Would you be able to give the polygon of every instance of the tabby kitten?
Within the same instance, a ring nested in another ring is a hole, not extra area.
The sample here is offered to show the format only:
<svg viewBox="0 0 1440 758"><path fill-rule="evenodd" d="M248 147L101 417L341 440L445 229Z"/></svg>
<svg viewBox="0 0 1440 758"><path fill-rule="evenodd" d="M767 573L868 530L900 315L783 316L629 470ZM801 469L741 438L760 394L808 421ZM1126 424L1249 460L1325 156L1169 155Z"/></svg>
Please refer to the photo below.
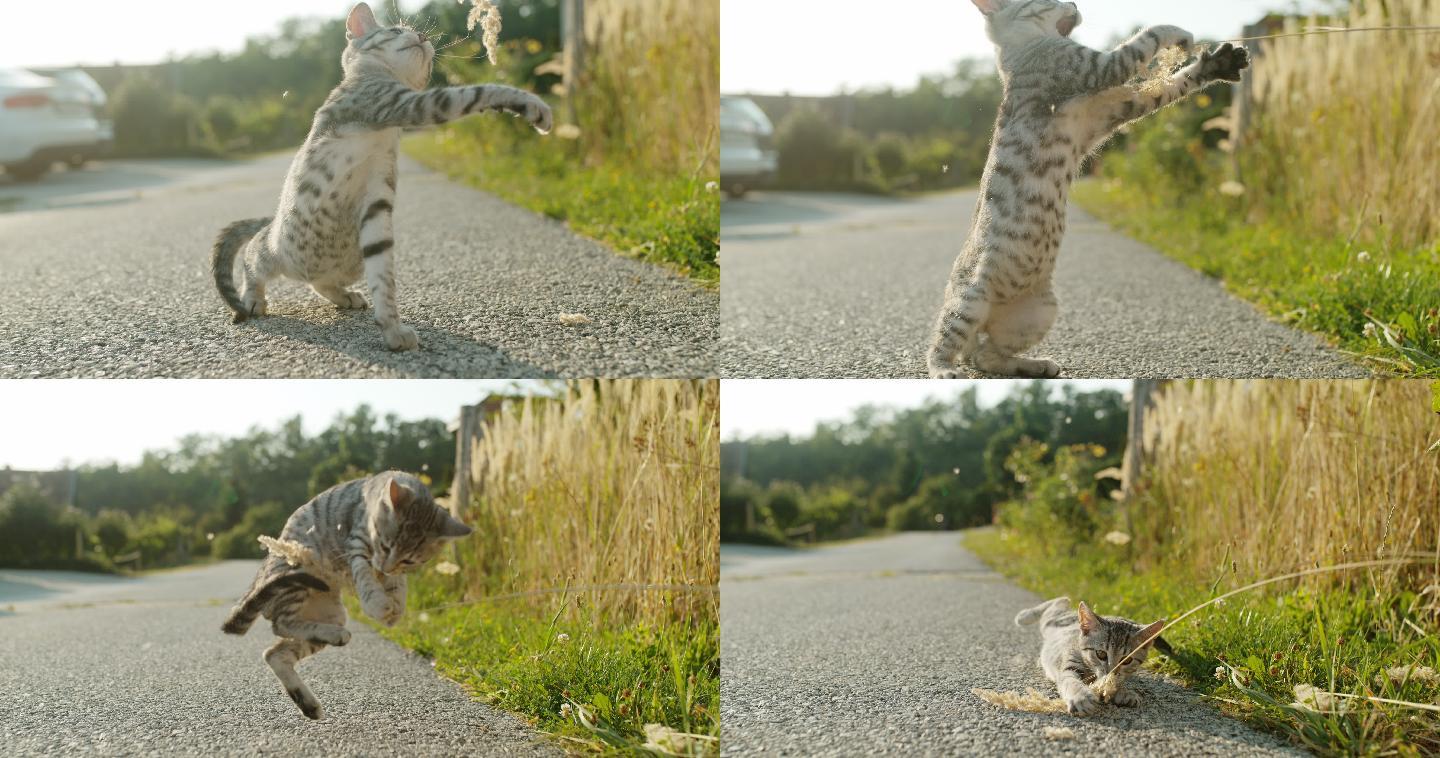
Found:
<svg viewBox="0 0 1440 758"><path fill-rule="evenodd" d="M273 632L279 639L263 656L303 714L312 719L322 718L321 704L294 671L297 662L329 645L344 646L352 639L340 593L343 588L355 592L366 615L390 627L405 613L406 573L434 557L445 541L467 536L472 530L435 503L426 485L410 474L391 471L333 486L293 512L280 535L285 554L272 549L245 595L236 604L221 629L227 634L244 635L259 615L271 620Z"/></svg>
<svg viewBox="0 0 1440 758"><path fill-rule="evenodd" d="M1081 161L1119 128L1218 81L1237 81L1249 62L1246 50L1225 44L1149 88L1126 86L1167 46L1190 49L1193 35L1175 26L1152 26L1109 53L1089 50L1068 38L1082 19L1075 4L1046 0L971 0L986 17L987 34L995 45L1004 92L971 231L950 277L928 359L932 378L958 378L958 361L990 374L1057 377L1061 368L1051 360L1017 357L1044 339L1058 312L1051 279L1065 224L1067 194Z"/></svg>
<svg viewBox="0 0 1440 758"><path fill-rule="evenodd" d="M212 270L219 293L235 314L235 323L267 314L265 287L280 275L309 283L316 292L344 310L366 307L366 297L349 287L364 278L386 346L394 351L418 348L417 332L399 321L394 284L392 214L396 190L397 146L401 128L437 124L489 110L504 110L522 116L542 134L552 127L552 111L539 97L501 84L422 89L430 78L435 48L421 33L403 26L382 27L364 2L355 6L347 19L347 46L342 55L343 80L317 112L310 133L290 167L275 217L237 221L220 232L212 251ZM238 293L233 282L234 259L243 250L243 279Z"/></svg>
<svg viewBox="0 0 1440 758"><path fill-rule="evenodd" d="M1040 624L1042 646L1039 661L1046 675L1056 686L1070 713L1082 716L1091 715L1099 710L1102 698L1089 686L1114 671L1106 696L1117 705L1129 707L1138 705L1140 699L1133 691L1123 688L1128 677L1139 669L1153 646L1170 655L1170 649L1161 637L1151 640L1164 626L1164 620L1145 626L1120 617L1104 617L1094 614L1084 602L1079 603L1078 612L1071 611L1069 597L1059 597L1018 613L1014 620L1016 625Z"/></svg>

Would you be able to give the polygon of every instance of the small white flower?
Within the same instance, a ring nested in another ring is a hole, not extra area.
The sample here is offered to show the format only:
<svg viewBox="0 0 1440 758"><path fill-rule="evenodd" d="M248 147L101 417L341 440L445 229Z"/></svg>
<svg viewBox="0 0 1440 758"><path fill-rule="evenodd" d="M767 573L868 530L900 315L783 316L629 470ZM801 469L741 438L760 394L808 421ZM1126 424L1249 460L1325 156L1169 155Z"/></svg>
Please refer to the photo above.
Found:
<svg viewBox="0 0 1440 758"><path fill-rule="evenodd" d="M581 130L576 124L560 124L554 131L555 136L562 139L571 140L576 140L580 138L582 134Z"/></svg>
<svg viewBox="0 0 1440 758"><path fill-rule="evenodd" d="M1104 541L1118 546L1122 546L1131 543L1131 536L1121 531L1111 531L1104 536Z"/></svg>
<svg viewBox="0 0 1440 758"><path fill-rule="evenodd" d="M430 619L429 613L421 611L418 615L418 620L423 623L428 622Z"/></svg>
<svg viewBox="0 0 1440 758"><path fill-rule="evenodd" d="M1371 255L1366 251L1360 251L1357 255L1357 261L1361 263L1365 263L1370 261Z"/></svg>
<svg viewBox="0 0 1440 758"><path fill-rule="evenodd" d="M719 186L718 182L714 181L708 181L705 185L705 191L713 193L719 191Z"/></svg>
<svg viewBox="0 0 1440 758"><path fill-rule="evenodd" d="M1375 338L1377 331L1377 327L1373 322L1369 322L1364 325L1362 332L1365 338Z"/></svg>
<svg viewBox="0 0 1440 758"><path fill-rule="evenodd" d="M570 640L570 636L566 633L562 633L564 632L558 634L556 638L557 642L564 643L568 642Z"/></svg>
<svg viewBox="0 0 1440 758"><path fill-rule="evenodd" d="M1223 195L1231 197L1242 197L1246 192L1246 187L1241 183L1234 181L1226 181L1220 185L1219 192Z"/></svg>
<svg viewBox="0 0 1440 758"><path fill-rule="evenodd" d="M572 706L568 703L563 703L560 708L559 714L562 718L569 719L573 712Z"/></svg>
<svg viewBox="0 0 1440 758"><path fill-rule="evenodd" d="M443 561L435 565L435 571L443 575L454 575L460 571L460 567L455 563L448 561Z"/></svg>

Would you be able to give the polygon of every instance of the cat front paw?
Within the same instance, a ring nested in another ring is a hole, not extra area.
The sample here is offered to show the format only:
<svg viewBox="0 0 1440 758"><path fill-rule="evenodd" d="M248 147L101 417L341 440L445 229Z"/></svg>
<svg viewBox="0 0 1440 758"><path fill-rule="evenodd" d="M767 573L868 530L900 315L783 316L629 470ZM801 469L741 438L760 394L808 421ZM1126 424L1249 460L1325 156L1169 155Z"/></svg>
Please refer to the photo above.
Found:
<svg viewBox="0 0 1440 758"><path fill-rule="evenodd" d="M389 327L381 327L386 347L393 351L405 351L414 350L419 347L418 335L414 329L406 325L397 323Z"/></svg>
<svg viewBox="0 0 1440 758"><path fill-rule="evenodd" d="M1067 710L1070 714L1078 716L1088 716L1093 715L1101 710L1102 704L1098 696L1088 688L1083 688L1072 694L1063 697Z"/></svg>
<svg viewBox="0 0 1440 758"><path fill-rule="evenodd" d="M1141 699L1133 692L1126 689L1120 689L1111 698L1111 702L1118 706L1127 707L1134 707L1139 705Z"/></svg>
<svg viewBox="0 0 1440 758"><path fill-rule="evenodd" d="M549 134L553 127L553 114L551 108L544 101L532 96L526 103L524 117L540 134Z"/></svg>
<svg viewBox="0 0 1440 758"><path fill-rule="evenodd" d="M1213 50L1202 53L1200 60L1200 75L1207 80L1216 80L1232 82L1240 81L1242 70L1249 67L1250 61L1248 51L1242 47L1236 47L1227 42Z"/></svg>

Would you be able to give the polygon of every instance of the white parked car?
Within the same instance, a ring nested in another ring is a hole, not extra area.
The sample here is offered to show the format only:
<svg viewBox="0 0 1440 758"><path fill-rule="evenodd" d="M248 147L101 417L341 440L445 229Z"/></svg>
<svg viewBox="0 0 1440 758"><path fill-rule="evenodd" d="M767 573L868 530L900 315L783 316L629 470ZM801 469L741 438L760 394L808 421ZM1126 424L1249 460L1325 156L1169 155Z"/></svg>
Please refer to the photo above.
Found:
<svg viewBox="0 0 1440 758"><path fill-rule="evenodd" d="M767 184L773 180L778 166L778 156L774 144L774 127L763 111L749 98L721 96L720 127L721 132L720 161L721 185L731 197L740 198L750 189Z"/></svg>
<svg viewBox="0 0 1440 758"><path fill-rule="evenodd" d="M7 174L21 180L33 180L47 173L56 162L67 162L77 166L108 151L113 143L113 125L102 116L106 100L104 92L90 76L79 70L54 71L47 76L23 69L0 69L0 164Z"/></svg>

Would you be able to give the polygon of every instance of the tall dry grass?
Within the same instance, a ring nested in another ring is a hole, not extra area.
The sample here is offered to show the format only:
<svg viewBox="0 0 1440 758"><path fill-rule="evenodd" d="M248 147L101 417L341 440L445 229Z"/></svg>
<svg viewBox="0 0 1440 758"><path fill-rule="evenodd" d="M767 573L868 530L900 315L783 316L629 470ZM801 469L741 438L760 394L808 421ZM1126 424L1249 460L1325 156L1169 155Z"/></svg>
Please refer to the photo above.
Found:
<svg viewBox="0 0 1440 758"><path fill-rule="evenodd" d="M1132 507L1138 537L1170 557L1183 556L1186 563L1202 571L1234 568L1241 577L1265 577L1295 569L1440 551L1440 451L1430 449L1440 438L1440 416L1430 411L1429 383L1418 380L1354 381L1264 381L1177 382L1162 389L1146 437L1153 458L1146 471L1146 495ZM1367 574L1343 573L1312 578L1317 582L1366 581L1392 591L1414 568L1375 568ZM1422 568L1432 578L1435 567Z"/></svg>
<svg viewBox="0 0 1440 758"><path fill-rule="evenodd" d="M719 390L716 381L602 380L571 383L560 399L535 398L508 406L487 424L474 449L472 484L475 492L467 518L477 533L458 544L469 597L556 588L624 584L638 587L578 592L579 605L608 620L626 622L706 621L715 619L719 597L712 592L657 591L641 589L637 585L692 585L714 588L718 582ZM555 595L535 598L536 607L555 608Z"/></svg>
<svg viewBox="0 0 1440 758"><path fill-rule="evenodd" d="M1359 231L1361 240L1410 250L1440 242L1440 111L1440 35L1432 33L1368 32L1310 35L1270 40L1253 67L1255 115L1243 154L1246 179L1262 204L1323 234L1344 239ZM1322 21L1288 20L1284 32L1321 24L1355 27L1440 25L1440 3L1423 0L1354 3L1346 18Z"/></svg>
<svg viewBox="0 0 1440 758"><path fill-rule="evenodd" d="M590 0L585 7L586 56L585 71L577 105L583 129L593 138L597 129L603 139L587 139L587 146L596 155L614 154L617 148L639 164L671 175L718 171L719 45L720 0Z"/></svg>

